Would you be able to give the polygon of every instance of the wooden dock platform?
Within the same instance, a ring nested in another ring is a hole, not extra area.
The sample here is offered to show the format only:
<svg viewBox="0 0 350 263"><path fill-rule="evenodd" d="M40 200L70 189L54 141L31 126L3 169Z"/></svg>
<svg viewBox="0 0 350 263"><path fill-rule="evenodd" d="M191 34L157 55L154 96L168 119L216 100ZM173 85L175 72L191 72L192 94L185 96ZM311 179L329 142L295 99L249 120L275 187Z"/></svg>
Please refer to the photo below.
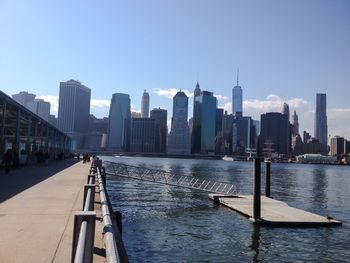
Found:
<svg viewBox="0 0 350 263"><path fill-rule="evenodd" d="M330 226L341 226L342 222L299 209L291 207L285 202L262 196L261 197L261 218L256 220L253 217L253 195L226 196L214 194L209 194L210 199L225 206L230 208L247 217L255 224L263 226L288 227L307 227Z"/></svg>

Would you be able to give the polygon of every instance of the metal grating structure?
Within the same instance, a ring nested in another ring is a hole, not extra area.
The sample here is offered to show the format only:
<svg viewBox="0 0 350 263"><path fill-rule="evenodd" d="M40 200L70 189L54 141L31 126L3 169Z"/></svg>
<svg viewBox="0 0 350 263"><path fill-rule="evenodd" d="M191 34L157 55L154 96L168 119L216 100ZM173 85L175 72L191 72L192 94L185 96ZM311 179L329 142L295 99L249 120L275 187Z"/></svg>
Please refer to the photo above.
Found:
<svg viewBox="0 0 350 263"><path fill-rule="evenodd" d="M184 175L180 175L173 173L160 170L151 169L118 163L104 161L104 165L107 174L119 176L133 179L163 184L187 188L205 191L207 192L219 194L232 196L233 195L238 195L238 193L235 186L232 184L210 180L206 180L198 178L191 176Z"/></svg>

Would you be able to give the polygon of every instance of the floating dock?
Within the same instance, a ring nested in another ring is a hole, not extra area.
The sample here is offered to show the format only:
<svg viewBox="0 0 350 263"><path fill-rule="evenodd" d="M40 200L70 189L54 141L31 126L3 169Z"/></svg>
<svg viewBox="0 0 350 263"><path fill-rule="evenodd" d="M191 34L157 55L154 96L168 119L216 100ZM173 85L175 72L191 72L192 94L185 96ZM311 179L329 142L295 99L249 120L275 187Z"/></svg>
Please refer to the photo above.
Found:
<svg viewBox="0 0 350 263"><path fill-rule="evenodd" d="M253 202L253 195L226 196L215 194L209 194L209 198L220 204L230 208L239 213L247 217L255 224L263 226L280 227L307 227L330 226L341 226L343 222L335 220L332 218L322 216L299 209L290 207L287 203L263 196L261 196L261 215L259 219L254 219L253 215L254 211Z"/></svg>

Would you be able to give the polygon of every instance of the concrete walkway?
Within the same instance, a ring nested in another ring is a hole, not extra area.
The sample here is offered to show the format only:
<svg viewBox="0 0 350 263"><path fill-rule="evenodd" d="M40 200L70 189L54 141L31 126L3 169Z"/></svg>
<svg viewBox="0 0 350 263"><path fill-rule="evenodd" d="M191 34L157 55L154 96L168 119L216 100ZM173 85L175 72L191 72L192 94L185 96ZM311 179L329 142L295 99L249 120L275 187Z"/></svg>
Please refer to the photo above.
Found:
<svg viewBox="0 0 350 263"><path fill-rule="evenodd" d="M2 169L0 172L0 263L23 262L70 262L74 213L82 209L83 197L83 191L90 165L72 159L61 161L53 161L47 166L35 166L23 167L19 170L11 171L7 176ZM102 233L98 233L95 243L101 247L95 246L94 262L105 262L103 255Z"/></svg>

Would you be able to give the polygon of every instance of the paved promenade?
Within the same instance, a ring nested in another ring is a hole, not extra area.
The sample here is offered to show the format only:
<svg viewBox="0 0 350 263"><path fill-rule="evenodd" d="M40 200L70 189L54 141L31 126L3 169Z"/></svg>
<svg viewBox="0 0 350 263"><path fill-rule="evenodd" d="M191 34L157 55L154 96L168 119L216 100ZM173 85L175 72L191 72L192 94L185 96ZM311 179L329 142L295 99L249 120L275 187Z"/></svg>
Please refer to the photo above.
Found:
<svg viewBox="0 0 350 263"><path fill-rule="evenodd" d="M70 262L74 212L82 210L84 185L87 179L87 175L91 164L79 162L75 159L61 161L51 161L48 166L27 166L6 175L4 170L0 170L0 263L23 262ZM96 227L98 231L95 243L94 262L105 262L101 228L97 223Z"/></svg>

